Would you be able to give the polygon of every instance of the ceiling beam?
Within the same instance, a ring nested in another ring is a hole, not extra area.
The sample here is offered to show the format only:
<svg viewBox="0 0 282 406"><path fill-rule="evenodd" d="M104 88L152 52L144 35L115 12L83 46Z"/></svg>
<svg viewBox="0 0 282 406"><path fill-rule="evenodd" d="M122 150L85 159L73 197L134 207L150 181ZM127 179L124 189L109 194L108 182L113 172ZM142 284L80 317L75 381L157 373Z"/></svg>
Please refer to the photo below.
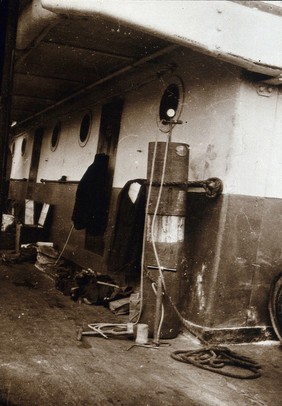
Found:
<svg viewBox="0 0 282 406"><path fill-rule="evenodd" d="M45 97L41 97L36 95L32 95L22 94L13 93L13 98L23 98L28 99L43 100L47 102L53 103L52 102L56 101L56 99L50 99Z"/></svg>
<svg viewBox="0 0 282 406"><path fill-rule="evenodd" d="M126 60L128 61L133 60L135 59L131 57L126 55L116 54L118 53L107 52L94 48L83 47L75 45L70 44L66 44L58 41L52 41L44 40L41 42L45 43L55 45L62 47L69 48L74 48L78 50L88 51L99 55L106 56Z"/></svg>
<svg viewBox="0 0 282 406"><path fill-rule="evenodd" d="M19 129L20 130L22 126L25 126L32 122L33 119L37 117L53 110L64 104L73 100L98 86L127 73L134 69L155 59L156 58L168 53L172 52L179 47L175 45L170 45L156 52L130 64L125 67L118 70L90 84L75 92L69 96L64 98L52 105L43 110L42 110L18 123L18 126L15 130Z"/></svg>
<svg viewBox="0 0 282 406"><path fill-rule="evenodd" d="M50 80L54 80L56 81L80 84L83 84L84 82L71 79L64 78L47 75L41 75L28 72L17 71L16 70L15 75L21 75L31 77L35 77Z"/></svg>

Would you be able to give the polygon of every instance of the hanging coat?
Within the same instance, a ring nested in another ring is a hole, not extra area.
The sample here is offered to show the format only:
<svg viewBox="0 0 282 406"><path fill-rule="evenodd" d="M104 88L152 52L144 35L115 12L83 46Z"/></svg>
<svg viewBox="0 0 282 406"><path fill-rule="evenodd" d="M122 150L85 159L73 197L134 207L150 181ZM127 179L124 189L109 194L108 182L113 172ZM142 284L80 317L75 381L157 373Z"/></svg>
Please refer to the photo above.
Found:
<svg viewBox="0 0 282 406"><path fill-rule="evenodd" d="M108 163L109 159L108 155L102 154L96 154L94 161L88 168L78 184L72 218L75 229L80 230L85 228L93 235L102 235L106 227L107 209L107 193Z"/></svg>
<svg viewBox="0 0 282 406"><path fill-rule="evenodd" d="M109 268L113 273L120 274L127 276L138 276L140 272L140 266L142 250L143 234L145 217L146 187L146 179L136 179L127 182L119 194L117 205L117 212L114 232L114 236L109 255L108 264ZM137 182L141 187L133 202L130 196L130 187Z"/></svg>

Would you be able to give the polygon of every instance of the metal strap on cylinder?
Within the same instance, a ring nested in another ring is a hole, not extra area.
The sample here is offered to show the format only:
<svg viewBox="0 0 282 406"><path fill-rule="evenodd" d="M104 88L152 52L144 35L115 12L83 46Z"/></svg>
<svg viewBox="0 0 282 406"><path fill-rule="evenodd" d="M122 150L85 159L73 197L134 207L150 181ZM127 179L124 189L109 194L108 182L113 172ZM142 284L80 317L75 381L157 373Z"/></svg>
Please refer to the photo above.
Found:
<svg viewBox="0 0 282 406"><path fill-rule="evenodd" d="M223 183L220 178L214 177L213 178L209 178L205 180L183 182L163 182L162 186L173 187L177 187L184 190L188 189L189 187L202 188L204 189L207 197L212 198L213 198L221 194L223 190ZM151 186L160 186L160 182L153 181Z"/></svg>

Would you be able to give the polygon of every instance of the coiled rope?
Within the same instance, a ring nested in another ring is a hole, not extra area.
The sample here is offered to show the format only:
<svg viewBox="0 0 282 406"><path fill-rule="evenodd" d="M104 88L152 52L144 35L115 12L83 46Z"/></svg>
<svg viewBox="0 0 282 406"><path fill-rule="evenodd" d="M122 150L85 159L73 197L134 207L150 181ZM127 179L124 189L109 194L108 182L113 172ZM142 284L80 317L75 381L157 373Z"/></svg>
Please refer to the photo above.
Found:
<svg viewBox="0 0 282 406"><path fill-rule="evenodd" d="M191 364L200 368L208 370L223 375L234 378L247 379L254 379L261 376L261 371L260 373L261 366L257 363L248 357L242 356L237 354L226 347L216 347L209 347L191 351L183 350L174 351L171 355L172 358L178 361Z"/></svg>

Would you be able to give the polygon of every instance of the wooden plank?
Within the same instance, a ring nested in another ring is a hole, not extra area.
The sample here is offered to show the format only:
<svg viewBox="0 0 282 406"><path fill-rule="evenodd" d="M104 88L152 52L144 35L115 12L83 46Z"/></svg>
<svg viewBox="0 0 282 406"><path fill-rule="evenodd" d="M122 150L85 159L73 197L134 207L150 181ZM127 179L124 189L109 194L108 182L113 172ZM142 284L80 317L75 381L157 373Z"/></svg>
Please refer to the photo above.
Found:
<svg viewBox="0 0 282 406"><path fill-rule="evenodd" d="M44 227L46 221L50 208L50 204L46 203L44 203L42 208L40 216L38 221L38 225L42 227Z"/></svg>
<svg viewBox="0 0 282 406"><path fill-rule="evenodd" d="M34 223L34 209L35 209L34 205L34 201L29 199L26 199L25 202L25 211L24 224L29 225L33 225Z"/></svg>

